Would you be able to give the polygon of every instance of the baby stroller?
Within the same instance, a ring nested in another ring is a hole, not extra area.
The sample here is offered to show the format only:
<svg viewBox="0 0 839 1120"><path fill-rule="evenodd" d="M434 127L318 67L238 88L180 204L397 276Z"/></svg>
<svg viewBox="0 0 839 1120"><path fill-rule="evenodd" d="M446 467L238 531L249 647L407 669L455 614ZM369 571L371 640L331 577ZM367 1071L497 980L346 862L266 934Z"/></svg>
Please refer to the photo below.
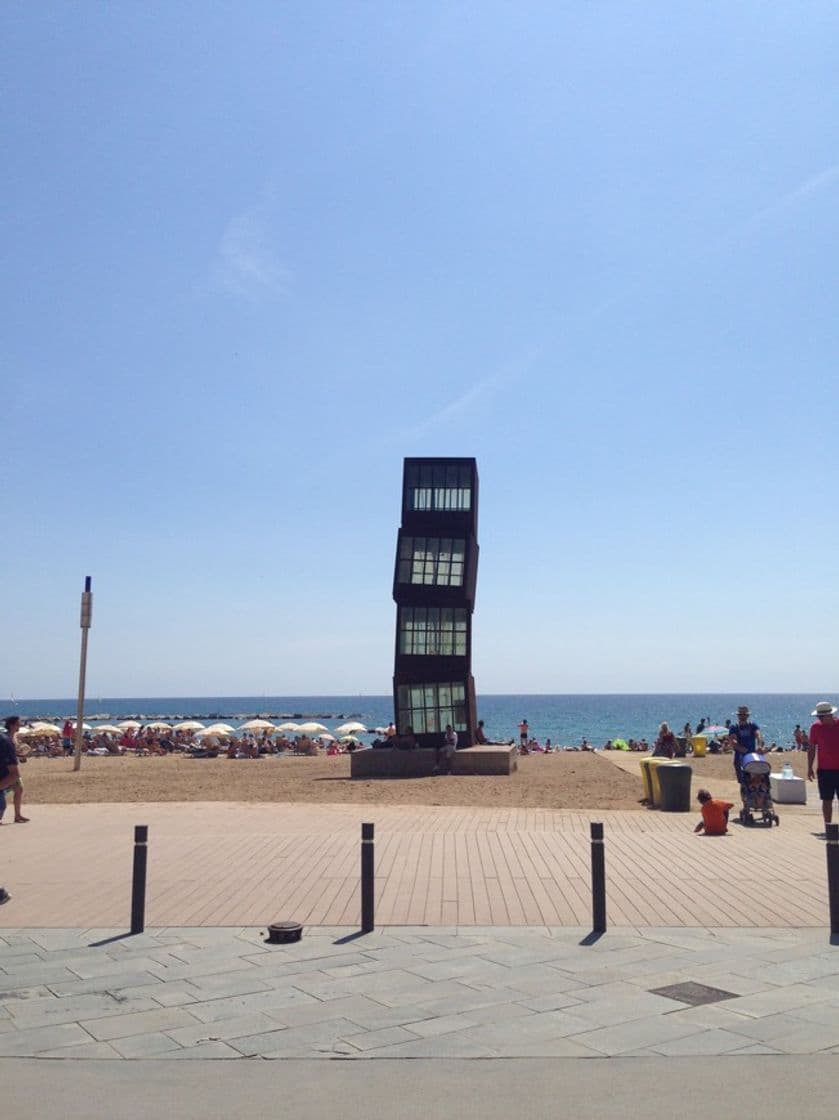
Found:
<svg viewBox="0 0 839 1120"><path fill-rule="evenodd" d="M770 777L770 764L761 754L751 753L744 756L741 769L740 789L743 805L739 817L740 823L746 826L752 826L758 823L770 826L780 824L779 816L775 813L771 794Z"/></svg>

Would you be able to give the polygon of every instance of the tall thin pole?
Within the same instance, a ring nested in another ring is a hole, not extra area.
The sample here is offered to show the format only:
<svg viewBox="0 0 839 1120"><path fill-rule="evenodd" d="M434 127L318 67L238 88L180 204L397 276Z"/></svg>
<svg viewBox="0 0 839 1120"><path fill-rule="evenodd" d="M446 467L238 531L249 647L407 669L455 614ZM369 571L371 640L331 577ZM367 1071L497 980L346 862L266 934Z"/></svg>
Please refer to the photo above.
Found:
<svg viewBox="0 0 839 1120"><path fill-rule="evenodd" d="M92 602L91 577L87 576L85 580L85 588L81 597L81 611L80 624L82 631L79 682L75 736L74 771L79 771L81 764L81 753L83 737L84 707L88 633L91 625L92 613Z"/></svg>

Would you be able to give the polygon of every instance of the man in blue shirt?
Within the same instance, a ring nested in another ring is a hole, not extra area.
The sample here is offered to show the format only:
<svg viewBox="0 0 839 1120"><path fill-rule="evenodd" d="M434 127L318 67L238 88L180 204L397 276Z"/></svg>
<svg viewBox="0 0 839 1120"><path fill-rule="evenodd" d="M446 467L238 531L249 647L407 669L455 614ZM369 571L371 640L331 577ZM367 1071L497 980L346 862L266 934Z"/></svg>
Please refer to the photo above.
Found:
<svg viewBox="0 0 839 1120"><path fill-rule="evenodd" d="M741 779L742 762L744 755L761 750L763 746L763 739L758 725L750 720L750 713L747 706L742 705L737 708L737 722L730 725L729 734L729 742L733 748L734 754L733 758L735 772L739 783Z"/></svg>

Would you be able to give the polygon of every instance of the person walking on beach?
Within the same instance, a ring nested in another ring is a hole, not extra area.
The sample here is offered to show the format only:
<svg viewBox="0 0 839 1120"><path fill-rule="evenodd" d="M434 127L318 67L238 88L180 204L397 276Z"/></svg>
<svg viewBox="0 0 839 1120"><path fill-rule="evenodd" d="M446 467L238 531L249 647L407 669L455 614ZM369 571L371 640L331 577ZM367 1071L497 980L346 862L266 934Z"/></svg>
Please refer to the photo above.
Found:
<svg viewBox="0 0 839 1120"><path fill-rule="evenodd" d="M676 738L666 722L662 722L659 729L658 737L654 746L653 757L666 757L671 759L674 757L676 749Z"/></svg>
<svg viewBox="0 0 839 1120"><path fill-rule="evenodd" d="M443 742L442 746L437 748L435 761L435 773L439 773L444 763L447 771L451 774L452 760L457 749L458 739L457 732L453 729L452 725L446 725Z"/></svg>
<svg viewBox="0 0 839 1120"><path fill-rule="evenodd" d="M748 706L742 705L737 708L737 722L729 725L729 742L732 746L734 753L733 757L734 767L738 783L742 783L742 762L744 755L760 751L763 746L763 739L758 725L750 720L750 714Z"/></svg>
<svg viewBox="0 0 839 1120"><path fill-rule="evenodd" d="M529 740L529 727L527 719L523 719L519 725L519 729L520 745L526 747Z"/></svg>
<svg viewBox="0 0 839 1120"><path fill-rule="evenodd" d="M17 754L14 739L21 723L17 716L10 716L5 719L5 733L0 733L0 791L12 791L14 804L14 823L27 823L29 818L22 816L22 804L23 786L20 778Z"/></svg>
<svg viewBox="0 0 839 1120"><path fill-rule="evenodd" d="M825 825L832 823L833 798L839 795L839 722L835 717L838 708L829 701L820 701L812 713L817 719L810 729L807 755L808 767L807 780L814 780L814 762L818 759L818 785Z"/></svg>

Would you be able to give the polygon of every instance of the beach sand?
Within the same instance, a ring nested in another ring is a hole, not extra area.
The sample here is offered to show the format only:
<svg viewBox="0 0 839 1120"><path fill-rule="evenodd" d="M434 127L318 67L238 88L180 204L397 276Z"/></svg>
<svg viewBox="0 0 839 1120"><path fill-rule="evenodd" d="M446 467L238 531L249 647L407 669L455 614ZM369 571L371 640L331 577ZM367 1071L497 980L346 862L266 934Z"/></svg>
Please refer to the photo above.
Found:
<svg viewBox="0 0 839 1120"><path fill-rule="evenodd" d="M177 755L162 757L83 757L81 771L74 774L71 759L31 759L20 769L25 788L25 804L54 803L195 802L219 801L232 802L345 803L576 809L644 809L638 756L624 752L592 753L569 752L518 758L519 770L510 776L445 776L410 779L350 779L350 757L268 757L257 760L193 759ZM692 797L705 785L714 795L740 803L730 755L684 759L693 768ZM806 776L806 753L767 756L775 772L790 761L797 776Z"/></svg>
<svg viewBox="0 0 839 1120"><path fill-rule="evenodd" d="M352 780L349 757L268 757L257 760L193 759L178 755L162 757L83 757L80 773L72 771L72 759L31 759L20 769L25 788L25 806L46 803L171 802L253 802L340 803L588 809L639 809L642 792L640 778L595 754L570 753L520 757L518 772L508 776L444 776L410 779Z"/></svg>

